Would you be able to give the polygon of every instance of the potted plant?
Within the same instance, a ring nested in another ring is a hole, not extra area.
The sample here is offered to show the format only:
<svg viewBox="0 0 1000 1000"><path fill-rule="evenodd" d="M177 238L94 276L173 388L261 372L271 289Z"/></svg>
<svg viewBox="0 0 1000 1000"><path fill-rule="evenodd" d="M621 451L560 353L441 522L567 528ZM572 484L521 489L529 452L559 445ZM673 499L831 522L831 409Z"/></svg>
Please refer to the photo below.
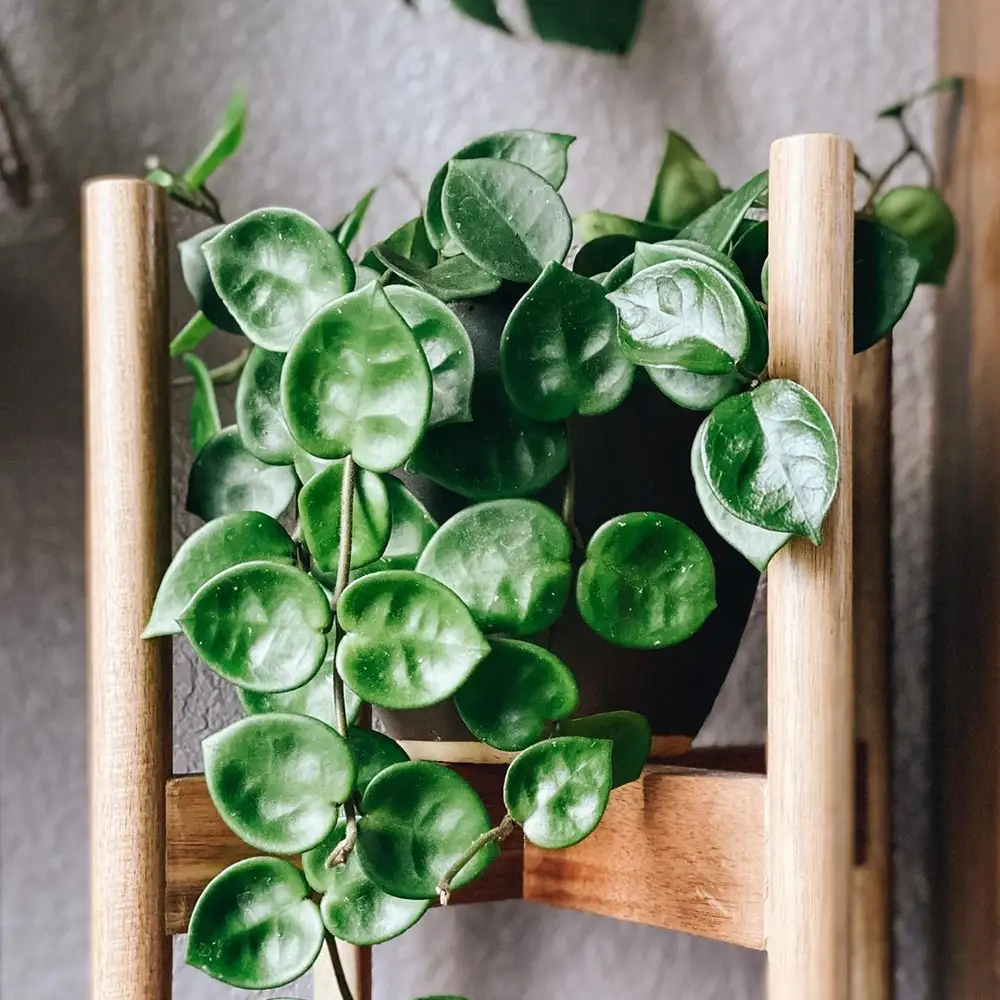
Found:
<svg viewBox="0 0 1000 1000"><path fill-rule="evenodd" d="M453 154L431 183L423 213L353 260L348 256L373 192L330 229L294 210L266 207L227 223L205 182L239 143L245 114L238 100L207 150L181 175L155 165L151 178L214 224L180 246L184 274L199 311L171 345L191 369L193 461L186 504L206 523L181 546L161 585L145 635L185 634L204 663L237 687L247 716L203 741L207 787L225 823L263 856L240 862L213 879L191 915L188 962L233 986L258 989L283 985L308 971L327 938L371 946L401 933L485 869L515 827L542 849L572 846L598 826L613 787L637 779L656 734L696 733L721 685L744 626L760 571L794 534L820 545L824 518L838 485L839 455L833 428L818 401L800 384L767 376L767 172L729 192L685 139L671 133L647 216L641 221L595 211L572 219L559 193L573 137L524 129L488 135ZM892 170L918 149L905 125L906 102L884 112L903 127L906 151L876 179L856 222L855 348L862 351L890 333L920 280L942 281L955 247L954 219L934 187L884 189ZM397 737L474 739L513 756L505 781L506 816L494 826L473 788L442 763L409 760ZM235 362L214 373L191 351L216 327L250 342ZM213 380L238 375L235 426L221 427ZM354 725L364 704L375 707L381 730Z"/></svg>

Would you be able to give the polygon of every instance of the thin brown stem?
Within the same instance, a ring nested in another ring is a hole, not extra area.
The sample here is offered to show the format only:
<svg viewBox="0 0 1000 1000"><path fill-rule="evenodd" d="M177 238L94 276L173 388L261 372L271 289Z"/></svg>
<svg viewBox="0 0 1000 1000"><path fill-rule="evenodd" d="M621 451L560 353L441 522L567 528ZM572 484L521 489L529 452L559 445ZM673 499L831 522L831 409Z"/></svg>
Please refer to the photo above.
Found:
<svg viewBox="0 0 1000 1000"><path fill-rule="evenodd" d="M516 822L508 812L503 818L500 823L477 838L463 854L446 872L439 881L437 888L440 903L443 907L448 905L451 895L451 883L472 859L482 850L491 843L500 843L510 835L516 827Z"/></svg>
<svg viewBox="0 0 1000 1000"><path fill-rule="evenodd" d="M326 934L325 939L332 966L342 1000L354 1000L335 938L331 934Z"/></svg>
<svg viewBox="0 0 1000 1000"><path fill-rule="evenodd" d="M908 141L903 149L877 177L872 184L868 197L859 214L866 215L871 213L874 207L875 201L884 186L894 172L909 156L918 150Z"/></svg>

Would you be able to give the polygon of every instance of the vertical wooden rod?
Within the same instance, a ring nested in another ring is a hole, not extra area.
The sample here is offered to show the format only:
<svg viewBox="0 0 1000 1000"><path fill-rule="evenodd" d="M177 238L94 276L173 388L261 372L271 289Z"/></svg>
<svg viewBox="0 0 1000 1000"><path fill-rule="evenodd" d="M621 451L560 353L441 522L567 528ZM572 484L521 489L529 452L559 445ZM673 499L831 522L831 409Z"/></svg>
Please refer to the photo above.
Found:
<svg viewBox="0 0 1000 1000"><path fill-rule="evenodd" d="M143 641L139 638L169 556L168 306L165 207L162 189L128 178L103 178L88 183L83 190L84 337L85 341L87 610L90 716L92 1000L169 1000L171 961L165 926L165 857L164 790L170 767L170 640Z"/></svg>
<svg viewBox="0 0 1000 1000"><path fill-rule="evenodd" d="M770 564L768 590L768 900L769 1000L849 1000L849 934L853 825L852 477L851 391L853 267L853 150L849 142L830 135L806 135L779 140L771 148L769 238L771 376L796 379L816 395L832 419L841 449L840 489L825 523L823 544L818 549L803 539L794 539Z"/></svg>

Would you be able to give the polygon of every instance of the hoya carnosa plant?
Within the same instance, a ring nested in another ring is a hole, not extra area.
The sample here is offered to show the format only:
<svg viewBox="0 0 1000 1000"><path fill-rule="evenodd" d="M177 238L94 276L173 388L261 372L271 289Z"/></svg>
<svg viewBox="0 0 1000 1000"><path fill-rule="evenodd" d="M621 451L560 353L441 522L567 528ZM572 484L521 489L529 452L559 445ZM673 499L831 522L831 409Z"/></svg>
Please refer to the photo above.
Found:
<svg viewBox="0 0 1000 1000"><path fill-rule="evenodd" d="M422 213L354 259L350 254L373 192L331 227L288 208L265 207L228 222L204 183L240 140L244 111L238 102L208 149L181 175L157 166L151 177L214 224L180 246L184 277L199 310L171 345L190 369L192 463L186 505L206 523L181 546L161 585L146 632L149 637L183 633L206 665L236 687L247 716L203 741L206 784L224 822L262 856L235 864L211 881L192 913L188 962L236 987L260 989L285 985L310 969L326 939L371 946L397 936L487 868L515 827L540 848L564 848L588 836L599 823L614 787L637 779L649 752L650 726L631 711L580 717L574 668L546 649L546 638L571 603L588 628L620 647L651 651L682 642L698 631L716 606L715 568L703 540L685 524L656 510L623 511L583 539L575 522L570 419L600 420L634 391L662 392L664 404L705 411L689 464L708 522L759 570L795 534L817 544L839 480L838 446L829 418L805 387L767 375L767 172L728 192L689 143L672 133L645 219L589 211L573 220L560 194L573 137L524 129L486 136L456 152L433 179ZM884 189L890 170L877 179L856 223L855 347L860 351L888 335L920 280L942 281L954 248L954 220L934 187ZM506 774L504 815L491 817L473 787L443 764L412 760L389 735L355 725L362 708L416 710L451 701L474 739L515 755ZM514 302L490 364L478 361L453 303L501 291ZM396 473L405 468L469 502L440 526ZM214 373L191 351L216 327L239 337L240 354ZM214 385L238 378L235 425L221 426ZM550 505L536 496L561 482L562 500ZM906 130L904 105L887 113Z"/></svg>

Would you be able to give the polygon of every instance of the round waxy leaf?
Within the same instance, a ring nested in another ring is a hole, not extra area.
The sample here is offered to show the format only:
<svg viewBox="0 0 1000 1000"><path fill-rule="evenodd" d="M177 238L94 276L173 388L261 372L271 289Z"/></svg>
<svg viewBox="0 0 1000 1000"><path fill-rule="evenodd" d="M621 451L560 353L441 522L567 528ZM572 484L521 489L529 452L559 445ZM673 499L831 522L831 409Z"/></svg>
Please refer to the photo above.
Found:
<svg viewBox="0 0 1000 1000"><path fill-rule="evenodd" d="M302 686L317 673L325 657L332 614L326 594L318 583L294 567L265 562L248 562L224 571L200 587L178 620L198 655L222 677L241 687L264 692L288 691Z"/></svg>
<svg viewBox="0 0 1000 1000"><path fill-rule="evenodd" d="M691 461L692 475L697 496L708 521L720 536L759 570L763 572L773 555L782 548L792 535L785 532L776 532L757 527L733 515L715 495L706 475L704 463L704 439L706 424L701 424L692 443Z"/></svg>
<svg viewBox="0 0 1000 1000"><path fill-rule="evenodd" d="M250 715L213 735L202 742L206 783L220 817L245 842L263 852L281 854L301 853L315 846L329 834L338 820L339 806L353 793L356 774L355 760L346 740L328 725L308 716L296 714Z"/></svg>
<svg viewBox="0 0 1000 1000"><path fill-rule="evenodd" d="M724 375L698 375L678 368L647 366L645 370L653 384L668 398L678 405L690 410L705 411L710 410L721 401L746 389L749 384L747 380L736 374Z"/></svg>
<svg viewBox="0 0 1000 1000"><path fill-rule="evenodd" d="M432 899L437 897L437 883L481 835L491 828L490 819L482 802L472 787L454 771L438 763L423 761L397 764L383 771L370 784L363 798L356 851L363 870L383 891L405 899ZM500 851L492 842L476 854L451 883L453 888L459 888L478 876Z"/></svg>
<svg viewBox="0 0 1000 1000"><path fill-rule="evenodd" d="M902 316L911 301L920 274L921 259L905 238L887 227L871 220L858 218L855 224L854 309L854 352L861 352L887 336Z"/></svg>
<svg viewBox="0 0 1000 1000"><path fill-rule="evenodd" d="M473 350L468 334L456 315L434 296L419 289L401 285L386 288L386 296L412 331L427 361L432 380L432 400L428 426L432 427L449 422L467 422L471 420L470 401L474 370Z"/></svg>
<svg viewBox="0 0 1000 1000"><path fill-rule="evenodd" d="M380 473L401 465L415 448L426 427L431 405L431 379L426 359L413 334L378 283L339 299L311 317L286 358L281 384L282 404L289 430L299 445L315 457L342 458L350 452L361 467Z"/></svg>
<svg viewBox="0 0 1000 1000"><path fill-rule="evenodd" d="M702 449L704 469L714 494L731 514L760 528L804 536L819 545L823 520L835 494L839 472L839 455L833 426L819 402L801 386L788 380L772 379L748 393L725 400L714 409L706 423Z"/></svg>
<svg viewBox="0 0 1000 1000"><path fill-rule="evenodd" d="M665 151L646 218L658 224L679 228L688 224L722 197L722 189L717 175L686 139L678 133L669 130Z"/></svg>
<svg viewBox="0 0 1000 1000"><path fill-rule="evenodd" d="M254 347L241 374L236 395L236 419L244 446L250 453L267 464L288 466L293 464L297 449L285 423L280 401L280 381L285 355Z"/></svg>
<svg viewBox="0 0 1000 1000"><path fill-rule="evenodd" d="M454 160L449 164L442 196L443 213L449 232L461 251L484 270L503 279L525 283L534 282L549 261L562 261L568 251L572 237L572 221L564 203L554 187L528 167L509 161L490 159Z"/></svg>
<svg viewBox="0 0 1000 1000"><path fill-rule="evenodd" d="M689 527L663 513L643 512L622 515L603 524L592 536L577 581L577 601L582 616L589 626L610 642L629 648L652 649L677 644L695 633L716 606L714 565L706 546Z"/></svg>
<svg viewBox="0 0 1000 1000"><path fill-rule="evenodd" d="M342 595L337 606L337 621L346 633L337 647L337 669L347 684L366 701L385 708L418 708L436 704L450 697L465 682L478 662L489 652L489 647L464 604L451 590L427 576L412 571L390 570L365 576L349 585Z"/></svg>
<svg viewBox="0 0 1000 1000"><path fill-rule="evenodd" d="M266 561L293 566L295 561L295 545L283 527L268 515L253 510L220 517L202 526L182 544L161 581L149 620L143 633L144 638L180 633L181 628L177 620L198 589L219 573L238 564L253 561Z"/></svg>
<svg viewBox="0 0 1000 1000"><path fill-rule="evenodd" d="M238 426L233 425L224 429L208 440L199 452L192 465L189 476L186 509L206 521L240 511L255 510L276 517L286 509L295 493L297 482L293 467L265 464L245 449Z"/></svg>
<svg viewBox="0 0 1000 1000"><path fill-rule="evenodd" d="M875 204L875 219L882 224L905 238L921 261L917 281L939 285L944 284L956 249L957 239L957 224L954 214L938 190L912 185L903 185L886 192Z"/></svg>
<svg viewBox="0 0 1000 1000"><path fill-rule="evenodd" d="M393 569L412 570L416 568L419 557L437 529L437 524L423 506L409 491L402 482L393 476L384 476L383 482L388 495L391 525L389 539L380 558L351 572L351 581L377 571Z"/></svg>
<svg viewBox="0 0 1000 1000"><path fill-rule="evenodd" d="M498 749L507 751L522 750L542 738L548 725L571 714L578 705L578 689L572 673L556 656L539 646L515 640L495 639L491 641L491 652L478 666L470 678L455 695L455 704L465 724L478 740Z"/></svg>
<svg viewBox="0 0 1000 1000"><path fill-rule="evenodd" d="M212 325L218 329L237 334L242 333L240 326L223 302L214 286L207 262L202 252L203 245L222 231L226 226L218 225L209 228L182 242L178 245L184 282L198 307Z"/></svg>
<svg viewBox="0 0 1000 1000"><path fill-rule="evenodd" d="M606 809L612 784L612 745L609 740L566 736L543 741L524 750L509 766L504 785L504 799L511 816L522 825L525 837L537 846L548 849L569 847L584 839L596 828Z"/></svg>
<svg viewBox="0 0 1000 1000"><path fill-rule="evenodd" d="M217 875L204 890L193 909L188 929L186 960L188 964L229 985L243 989L265 989L283 986L305 974L316 960L324 940L324 927L319 908L309 897L309 887L301 871L288 862L273 858L257 857L238 862Z"/></svg>
<svg viewBox="0 0 1000 1000"><path fill-rule="evenodd" d="M225 305L249 339L266 350L286 352L309 318L320 307L352 290L355 279L353 264L335 239L317 223L300 212L281 208L266 208L252 212L227 226L201 247L214 284Z"/></svg>
<svg viewBox="0 0 1000 1000"><path fill-rule="evenodd" d="M480 504L464 509L443 524L423 552L417 565L418 571L439 581L460 597L481 629L487 632L505 632L516 636L536 633L550 626L561 614L570 590L572 539L563 521L549 508L533 500L507 499Z"/></svg>
<svg viewBox="0 0 1000 1000"><path fill-rule="evenodd" d="M739 298L726 276L716 267L693 260L673 260L652 266L638 273L608 297L618 308L620 342L626 357L639 365L673 365L697 374L718 375L731 373L746 353L749 341L749 323Z"/></svg>
<svg viewBox="0 0 1000 1000"><path fill-rule="evenodd" d="M324 573L336 572L339 557L341 498L346 460L334 462L311 478L300 491L298 502L300 521L306 543L318 570ZM388 492L380 476L360 469L355 480L351 553L351 566L358 567L373 562L383 554L390 536L391 520Z"/></svg>
<svg viewBox="0 0 1000 1000"><path fill-rule="evenodd" d="M638 779L649 756L652 738L651 726L641 714L629 711L614 711L560 722L559 731L561 735L585 737L612 741L612 787L618 787Z"/></svg>
<svg viewBox="0 0 1000 1000"><path fill-rule="evenodd" d="M328 637L328 649L323 663L318 672L303 685L290 691L276 692L251 691L244 688L237 688L237 696L248 715L260 715L270 713L294 713L315 718L331 727L335 727L333 699L333 675L335 668L335 651L332 637ZM345 705L348 724L354 724L360 713L362 702L352 690L345 685Z"/></svg>
<svg viewBox="0 0 1000 1000"><path fill-rule="evenodd" d="M534 421L513 405L504 388L498 372L485 371L477 374L472 392L472 423L448 425L428 432L408 463L409 469L468 499L485 500L530 495L538 492L559 475L565 467L568 455L564 425Z"/></svg>
<svg viewBox="0 0 1000 1000"><path fill-rule="evenodd" d="M370 782L381 772L394 764L407 762L410 758L404 749L389 736L368 728L352 727L348 733L347 741L353 754L357 767L356 787L358 794L363 796Z"/></svg>
<svg viewBox="0 0 1000 1000"><path fill-rule="evenodd" d="M519 409L539 421L560 421L577 414L588 415L605 413L615 408L629 392L635 371L622 352L617 339L618 315L598 283L569 271L559 263L550 262L510 315L503 332L500 349L502 378L509 396Z"/></svg>

